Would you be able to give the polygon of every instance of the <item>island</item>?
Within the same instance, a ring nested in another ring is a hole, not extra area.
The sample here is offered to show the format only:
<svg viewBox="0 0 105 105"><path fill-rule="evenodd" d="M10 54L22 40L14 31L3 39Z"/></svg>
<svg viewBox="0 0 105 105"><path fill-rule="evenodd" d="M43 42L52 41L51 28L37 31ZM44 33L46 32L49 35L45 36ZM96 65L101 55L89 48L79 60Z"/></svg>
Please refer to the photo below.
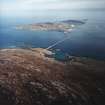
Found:
<svg viewBox="0 0 105 105"><path fill-rule="evenodd" d="M57 31L67 33L71 32L77 25L80 25L85 24L85 21L71 20L67 20L58 22L53 22L39 23L24 25L20 25L16 26L16 29L22 30L26 30L37 31L35 30L44 31Z"/></svg>
<svg viewBox="0 0 105 105"><path fill-rule="evenodd" d="M1 49L0 52L0 104L3 105L105 105L105 61L99 61L87 58L81 57L74 57L71 59L67 61L62 62L55 59L56 58L49 57L54 53L50 50L49 50L41 48L36 48L24 49L18 48L16 49Z"/></svg>

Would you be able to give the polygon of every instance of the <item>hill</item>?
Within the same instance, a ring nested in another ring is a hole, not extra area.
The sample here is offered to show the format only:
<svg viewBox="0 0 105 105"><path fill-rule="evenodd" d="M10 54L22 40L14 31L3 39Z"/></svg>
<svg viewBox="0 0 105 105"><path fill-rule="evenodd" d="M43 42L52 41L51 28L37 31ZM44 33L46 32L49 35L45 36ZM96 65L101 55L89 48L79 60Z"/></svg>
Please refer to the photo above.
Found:
<svg viewBox="0 0 105 105"><path fill-rule="evenodd" d="M0 105L105 105L105 62L103 61L98 61L85 58L75 57L71 60L67 62L63 62L57 61L53 58L49 58L45 56L50 54L53 52L44 49L38 48L34 49L4 49L0 50Z"/></svg>

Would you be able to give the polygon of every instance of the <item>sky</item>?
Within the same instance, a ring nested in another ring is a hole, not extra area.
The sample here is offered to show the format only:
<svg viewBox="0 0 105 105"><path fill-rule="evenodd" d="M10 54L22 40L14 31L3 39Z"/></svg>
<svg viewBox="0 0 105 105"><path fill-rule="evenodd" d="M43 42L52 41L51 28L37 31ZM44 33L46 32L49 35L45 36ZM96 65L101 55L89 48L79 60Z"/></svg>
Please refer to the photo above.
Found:
<svg viewBox="0 0 105 105"><path fill-rule="evenodd" d="M0 12L5 15L14 15L12 14L16 15L20 14L21 15L29 14L30 12L37 11L37 12L40 11L55 10L70 10L75 9L88 8L86 9L91 8L104 8L105 6L105 0L0 0Z"/></svg>

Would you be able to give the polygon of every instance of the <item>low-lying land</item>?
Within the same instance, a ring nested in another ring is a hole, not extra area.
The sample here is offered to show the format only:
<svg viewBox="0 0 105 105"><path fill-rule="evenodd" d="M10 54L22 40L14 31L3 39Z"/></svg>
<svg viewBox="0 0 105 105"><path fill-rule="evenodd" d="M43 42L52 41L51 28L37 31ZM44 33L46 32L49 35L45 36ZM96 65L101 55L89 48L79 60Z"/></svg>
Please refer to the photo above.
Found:
<svg viewBox="0 0 105 105"><path fill-rule="evenodd" d="M27 30L27 29L33 31L39 30L40 31L56 31L67 32L71 32L72 28L76 27L74 25L70 25L66 23L65 24L59 23L40 23L38 24L34 24L24 25L20 25L16 27L16 29Z"/></svg>
<svg viewBox="0 0 105 105"><path fill-rule="evenodd" d="M50 23L52 22L43 23L39 23L24 25L20 25L16 26L16 29L25 30L37 31L35 30L43 31L60 31L66 33L73 31L71 30L75 28L73 27L76 27L77 23L79 26L80 24L84 24L86 22L72 20L68 20L66 21L56 22Z"/></svg>
<svg viewBox="0 0 105 105"><path fill-rule="evenodd" d="M41 48L37 48L35 49L30 49L32 50L24 49L4 49L0 50L0 105L105 105L105 62L103 61L98 61L85 58L75 57L72 60L65 62L56 61L54 58L49 58L45 56L50 54L51 56L52 52Z"/></svg>

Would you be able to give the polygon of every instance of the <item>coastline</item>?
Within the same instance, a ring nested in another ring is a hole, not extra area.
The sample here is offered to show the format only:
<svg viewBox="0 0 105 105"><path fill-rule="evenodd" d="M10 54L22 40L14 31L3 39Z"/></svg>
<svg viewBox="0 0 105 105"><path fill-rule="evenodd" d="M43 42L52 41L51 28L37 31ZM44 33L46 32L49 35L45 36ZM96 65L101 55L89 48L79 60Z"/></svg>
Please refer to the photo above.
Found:
<svg viewBox="0 0 105 105"><path fill-rule="evenodd" d="M64 20L66 21L55 22L51 23L53 22L39 23L38 23L23 25L19 25L15 27L15 29L20 30L24 30L37 31L37 30L40 31L55 31L67 33L71 32L77 25L81 25L86 23L85 22L76 20Z"/></svg>

